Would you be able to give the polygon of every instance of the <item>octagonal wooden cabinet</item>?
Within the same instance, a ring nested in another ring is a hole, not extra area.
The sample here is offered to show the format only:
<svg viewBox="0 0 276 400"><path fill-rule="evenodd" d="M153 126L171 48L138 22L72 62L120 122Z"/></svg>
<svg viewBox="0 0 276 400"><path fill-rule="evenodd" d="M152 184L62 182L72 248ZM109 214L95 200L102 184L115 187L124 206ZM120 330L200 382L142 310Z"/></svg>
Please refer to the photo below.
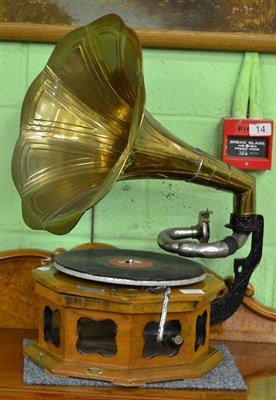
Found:
<svg viewBox="0 0 276 400"><path fill-rule="evenodd" d="M58 271L52 266L44 266L33 271L36 292L39 297L39 338L25 349L25 354L52 374L89 379L109 381L113 383L128 386L142 385L149 382L199 378L220 362L223 358L218 351L209 346L210 303L225 286L223 282L209 273L204 281L193 285L172 288L166 319L163 328L162 343L157 341L164 295L164 289L154 290L93 282L71 277Z"/></svg>

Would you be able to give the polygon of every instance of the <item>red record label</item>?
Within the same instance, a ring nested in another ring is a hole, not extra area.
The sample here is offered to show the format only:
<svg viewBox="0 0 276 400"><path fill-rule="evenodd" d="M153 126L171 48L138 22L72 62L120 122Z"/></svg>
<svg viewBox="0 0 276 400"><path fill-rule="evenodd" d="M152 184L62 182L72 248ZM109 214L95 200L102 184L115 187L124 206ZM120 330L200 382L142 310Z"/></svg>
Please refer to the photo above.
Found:
<svg viewBox="0 0 276 400"><path fill-rule="evenodd" d="M113 258L110 258L108 261L109 264L123 267L130 268L150 268L154 265L153 262L139 258L118 257L117 257Z"/></svg>

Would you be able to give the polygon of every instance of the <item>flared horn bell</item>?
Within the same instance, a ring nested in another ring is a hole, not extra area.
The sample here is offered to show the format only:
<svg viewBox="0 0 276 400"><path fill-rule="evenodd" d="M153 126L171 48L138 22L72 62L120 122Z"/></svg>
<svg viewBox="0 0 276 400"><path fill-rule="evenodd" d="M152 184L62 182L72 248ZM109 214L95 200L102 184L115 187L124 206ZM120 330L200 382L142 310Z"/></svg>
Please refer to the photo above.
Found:
<svg viewBox="0 0 276 400"><path fill-rule="evenodd" d="M21 132L14 153L12 165L13 179L22 199L23 216L26 223L33 229L44 229L56 234L65 234L75 226L83 213L103 198L117 180L139 178L180 179L232 192L234 196L234 215L249 215L255 213L255 179L245 172L239 171L212 156L190 146L175 138L145 110L145 94L142 63L142 51L135 32L126 26L117 15L107 15L85 27L79 28L67 35L55 48L45 68L32 84L27 93L23 104L21 120Z"/></svg>

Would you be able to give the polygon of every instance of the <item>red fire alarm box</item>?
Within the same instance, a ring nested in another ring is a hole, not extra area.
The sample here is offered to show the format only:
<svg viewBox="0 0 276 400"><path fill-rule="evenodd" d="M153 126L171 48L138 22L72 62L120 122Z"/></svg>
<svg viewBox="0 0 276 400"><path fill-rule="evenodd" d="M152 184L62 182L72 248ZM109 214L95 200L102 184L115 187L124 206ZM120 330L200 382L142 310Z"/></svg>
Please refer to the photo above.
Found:
<svg viewBox="0 0 276 400"><path fill-rule="evenodd" d="M274 124L273 120L257 119L249 119L229 118L224 120L224 131L222 155L222 160L240 169L257 170L270 170L272 163L272 145Z"/></svg>

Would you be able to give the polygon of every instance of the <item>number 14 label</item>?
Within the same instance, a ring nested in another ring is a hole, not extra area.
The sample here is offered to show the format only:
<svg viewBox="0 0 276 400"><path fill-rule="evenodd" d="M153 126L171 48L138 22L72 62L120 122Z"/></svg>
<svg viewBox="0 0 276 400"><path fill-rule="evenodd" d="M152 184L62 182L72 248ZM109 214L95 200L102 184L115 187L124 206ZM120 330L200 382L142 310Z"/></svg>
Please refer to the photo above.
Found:
<svg viewBox="0 0 276 400"><path fill-rule="evenodd" d="M272 124L269 122L265 122L267 123L249 124L249 135L252 136L271 136L272 132Z"/></svg>

